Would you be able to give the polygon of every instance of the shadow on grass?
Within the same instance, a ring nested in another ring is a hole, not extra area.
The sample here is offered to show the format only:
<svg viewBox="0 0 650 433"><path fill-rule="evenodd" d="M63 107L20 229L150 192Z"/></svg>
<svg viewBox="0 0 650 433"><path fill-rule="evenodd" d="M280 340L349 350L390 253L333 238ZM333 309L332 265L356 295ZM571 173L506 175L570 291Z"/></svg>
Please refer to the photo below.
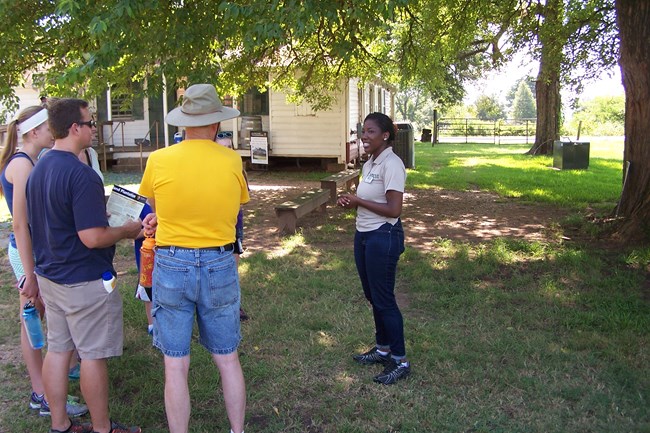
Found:
<svg viewBox="0 0 650 433"><path fill-rule="evenodd" d="M434 147L418 146L416 154L416 168L409 171L407 182L411 187L418 188L441 187L460 190L475 189L495 192L506 197L516 197L528 202L548 203L576 209L583 209L591 204L605 203L614 206L620 196L622 185L622 164L620 160L608 158L591 158L588 170L554 170L552 156L533 156L524 155L525 149L521 146L467 145L443 145Z"/></svg>
<svg viewBox="0 0 650 433"><path fill-rule="evenodd" d="M639 289L645 263L632 267L627 257L560 245L502 239L474 245L440 239L428 253L409 248L399 263L397 290L404 314L408 354L413 366L413 376L391 388L371 383L379 368L356 366L350 356L374 343L371 311L363 298L353 262L351 227L341 230L314 226L283 240L283 248L272 253L259 251L242 260L241 279L244 306L252 318L242 325L243 340L240 351L248 389L247 430L262 432L468 431L549 432L580 431L642 432L650 420L647 407L650 361L647 353L650 310ZM148 338L142 303L132 297L136 279L130 247L119 248L120 288L124 301L125 339L124 356L110 361L111 413L118 420L141 425L146 432L165 432L162 360ZM207 352L194 341L192 345L192 364L189 378L192 402L191 431L227 431L228 423L223 407L218 375ZM48 421L29 413L25 401L30 391L19 359L3 363L2 391L6 402L1 412L3 431L45 431ZM2 317L17 317L14 299L9 296L10 278L3 266ZM10 347L17 343L17 328L3 329L2 342ZM75 383L70 392L79 393Z"/></svg>
<svg viewBox="0 0 650 433"><path fill-rule="evenodd" d="M583 431L642 432L650 426L648 336L650 308L642 290L649 260L649 252L607 253L590 246L496 238L479 244L439 238L429 238L426 250L409 247L400 260L396 292L404 314L408 355L414 368L411 378L388 388L371 382L379 368L358 366L350 359L353 353L367 349L373 342L373 323L370 310L362 294L353 259L352 244L354 221L350 214L339 210L306 218L298 235L281 238L266 232L269 242L244 257L240 267L243 304L251 319L243 324L240 355L247 382L247 430L261 432L390 432L453 431L476 432ZM142 303L132 297L136 283L131 244L121 243L116 259L124 305L125 340L124 355L110 361L111 415L120 421L140 425L146 433L167 432L164 409L162 356L150 344ZM30 389L18 353L18 308L5 252L1 254L0 341L2 348L0 391L5 404L0 408L0 431L46 431L49 421L30 413L25 403ZM189 379L192 403L191 431L228 431L219 377L209 355L194 338ZM493 164L486 170L505 170L504 182L516 184L518 171ZM257 210L254 219L258 224L270 215ZM78 384L71 384L71 393L79 394ZM566 172L547 172L543 175L560 176Z"/></svg>

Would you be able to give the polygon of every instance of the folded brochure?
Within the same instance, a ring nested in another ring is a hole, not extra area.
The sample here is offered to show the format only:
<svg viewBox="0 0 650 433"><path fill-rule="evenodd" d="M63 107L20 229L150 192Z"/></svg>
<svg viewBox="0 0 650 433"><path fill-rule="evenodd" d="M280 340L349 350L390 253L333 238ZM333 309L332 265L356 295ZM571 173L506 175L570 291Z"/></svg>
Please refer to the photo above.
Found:
<svg viewBox="0 0 650 433"><path fill-rule="evenodd" d="M138 220L148 198L120 186L114 185L106 205L107 212L109 215L108 222L111 227L119 227L129 220Z"/></svg>

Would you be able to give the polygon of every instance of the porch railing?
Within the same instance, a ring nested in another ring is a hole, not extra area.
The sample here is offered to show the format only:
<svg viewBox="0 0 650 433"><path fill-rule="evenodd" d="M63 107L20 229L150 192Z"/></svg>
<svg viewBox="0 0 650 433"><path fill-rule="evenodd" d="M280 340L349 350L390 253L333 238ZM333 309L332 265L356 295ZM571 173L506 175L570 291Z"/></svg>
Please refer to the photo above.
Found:
<svg viewBox="0 0 650 433"><path fill-rule="evenodd" d="M111 121L104 121L98 124L98 143L100 147L101 170L106 172L108 168L107 163L108 157L112 155L114 144L114 137L117 130L121 129L121 140L124 144L124 129L125 121L119 121L115 122ZM111 126L111 132L107 140L104 140L103 127L106 126ZM107 147L111 147L107 152Z"/></svg>
<svg viewBox="0 0 650 433"><path fill-rule="evenodd" d="M144 172L144 168L143 145L147 141L147 137L152 137L152 129L155 134L155 146L156 150L159 149L159 131L158 127L160 122L154 121L149 129L145 135L144 139L139 142L140 162L140 168L141 172ZM148 141L151 143L151 140Z"/></svg>

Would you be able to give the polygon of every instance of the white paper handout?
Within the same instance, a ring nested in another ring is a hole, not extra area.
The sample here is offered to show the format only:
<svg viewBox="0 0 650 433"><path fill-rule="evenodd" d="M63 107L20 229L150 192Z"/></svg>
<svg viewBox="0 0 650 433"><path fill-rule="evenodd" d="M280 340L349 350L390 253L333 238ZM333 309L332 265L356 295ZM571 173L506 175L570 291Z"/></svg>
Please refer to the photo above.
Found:
<svg viewBox="0 0 650 433"><path fill-rule="evenodd" d="M147 198L120 186L114 185L106 206L107 211L110 216L108 220L110 227L115 227L122 226L127 220L138 220L146 202Z"/></svg>

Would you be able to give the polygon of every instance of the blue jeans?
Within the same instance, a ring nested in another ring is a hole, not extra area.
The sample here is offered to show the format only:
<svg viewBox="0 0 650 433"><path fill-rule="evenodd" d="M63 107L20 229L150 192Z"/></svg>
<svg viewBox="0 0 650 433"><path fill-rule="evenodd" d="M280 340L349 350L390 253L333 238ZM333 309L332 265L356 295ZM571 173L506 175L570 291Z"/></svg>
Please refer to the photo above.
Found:
<svg viewBox="0 0 650 433"><path fill-rule="evenodd" d="M172 357L181 357L189 355L195 314L200 337L199 342L212 354L228 354L236 351L241 339L239 314L240 298L240 290L238 273L232 251L223 251L211 249L191 249L171 247L156 251L153 279L153 289L152 309L154 338L153 343L164 355Z"/></svg>
<svg viewBox="0 0 650 433"><path fill-rule="evenodd" d="M378 346L390 347L393 357L398 358L406 357L402 315L397 304L394 293L397 263L404 250L404 234L400 219L393 225L386 223L374 231L366 232L355 231L354 252L356 264L365 296L372 305L376 334L376 342Z"/></svg>

